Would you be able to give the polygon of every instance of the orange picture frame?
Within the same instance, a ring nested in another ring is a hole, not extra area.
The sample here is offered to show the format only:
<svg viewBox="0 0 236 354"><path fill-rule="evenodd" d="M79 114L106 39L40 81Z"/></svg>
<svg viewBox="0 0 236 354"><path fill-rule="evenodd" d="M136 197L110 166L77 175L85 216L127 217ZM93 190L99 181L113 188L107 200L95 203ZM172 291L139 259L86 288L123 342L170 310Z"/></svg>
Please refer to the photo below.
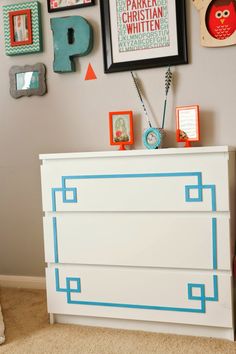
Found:
<svg viewBox="0 0 236 354"><path fill-rule="evenodd" d="M189 147L191 146L191 142L196 142L200 140L200 134L199 111L199 106L197 105L191 105L187 106L180 106L176 107L176 138L177 142L185 142L185 147Z"/></svg>
<svg viewBox="0 0 236 354"><path fill-rule="evenodd" d="M21 46L28 45L32 44L32 27L31 10L29 9L24 9L26 10L13 11L9 12L10 35L10 42L11 46Z"/></svg>
<svg viewBox="0 0 236 354"><path fill-rule="evenodd" d="M109 122L110 140L110 144L113 145L118 145L120 146L119 150L125 150L125 145L131 145L134 143L133 122L133 112L131 111L118 111L114 112L109 112Z"/></svg>

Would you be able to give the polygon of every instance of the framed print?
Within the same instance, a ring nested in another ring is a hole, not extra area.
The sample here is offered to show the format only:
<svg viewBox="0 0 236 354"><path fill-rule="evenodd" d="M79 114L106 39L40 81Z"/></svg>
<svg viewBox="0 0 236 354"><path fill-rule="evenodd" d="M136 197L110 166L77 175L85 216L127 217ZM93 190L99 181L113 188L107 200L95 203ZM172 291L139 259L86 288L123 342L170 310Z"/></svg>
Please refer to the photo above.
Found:
<svg viewBox="0 0 236 354"><path fill-rule="evenodd" d="M193 4L199 12L200 20L200 37L201 45L207 47L221 47L235 45L236 43L236 33L235 29L236 17L236 4L235 0L192 0Z"/></svg>
<svg viewBox="0 0 236 354"><path fill-rule="evenodd" d="M185 142L185 147L187 147L191 146L190 142L195 142L200 140L199 117L199 106L197 105L193 105L191 106L186 106L176 107L176 138L177 142Z"/></svg>
<svg viewBox="0 0 236 354"><path fill-rule="evenodd" d="M41 31L40 4L38 1L28 2L9 5L3 6L4 31L5 43L5 47L6 55L12 56L17 55L40 52L42 50Z"/></svg>
<svg viewBox="0 0 236 354"><path fill-rule="evenodd" d="M10 38L11 46L15 46L26 45L32 44L32 28L31 15L31 11L28 9L24 10L18 11L13 11L9 13L10 31Z"/></svg>
<svg viewBox="0 0 236 354"><path fill-rule="evenodd" d="M117 112L110 112L109 115L110 140L110 145L118 145L120 146L119 150L125 150L125 145L130 145L134 143L133 128L133 115L132 111L121 111Z"/></svg>
<svg viewBox="0 0 236 354"><path fill-rule="evenodd" d="M48 8L48 12L53 12L60 11L69 10L77 8L90 6L95 5L95 0L47 0Z"/></svg>
<svg viewBox="0 0 236 354"><path fill-rule="evenodd" d="M10 82L10 93L13 98L19 98L23 96L29 96L36 95L43 96L46 92L46 81L45 76L46 70L44 64L39 63L34 65L27 65L22 67L20 66L12 66L9 72Z"/></svg>
<svg viewBox="0 0 236 354"><path fill-rule="evenodd" d="M185 0L156 0L148 1L126 0L100 0L103 47L104 67L105 73L124 71L129 71L147 68L184 64L188 63L187 52L186 27L185 4Z"/></svg>

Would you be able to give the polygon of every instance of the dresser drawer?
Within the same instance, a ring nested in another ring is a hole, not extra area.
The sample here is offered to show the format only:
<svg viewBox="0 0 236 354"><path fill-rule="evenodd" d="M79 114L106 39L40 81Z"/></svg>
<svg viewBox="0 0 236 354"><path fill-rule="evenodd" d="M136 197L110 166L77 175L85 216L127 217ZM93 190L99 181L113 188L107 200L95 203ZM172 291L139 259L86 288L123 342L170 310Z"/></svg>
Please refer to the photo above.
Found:
<svg viewBox="0 0 236 354"><path fill-rule="evenodd" d="M48 268L46 272L47 284L48 311L57 314L71 314L75 315L105 317L176 323L183 323L232 328L232 320L231 277L225 274L214 275L206 272L168 271L162 271L153 269L116 267L58 266Z"/></svg>
<svg viewBox="0 0 236 354"><path fill-rule="evenodd" d="M48 216L44 218L45 258L47 263L54 262L73 264L113 265L159 267L198 269L216 269L229 270L231 265L229 219L228 215L213 216L209 213L194 214L184 213L177 214L169 213L146 213L142 212L116 213L90 213L59 213L52 217Z"/></svg>
<svg viewBox="0 0 236 354"><path fill-rule="evenodd" d="M192 156L184 155L176 155L138 156L140 157L126 155L121 159L115 156L101 160L97 158L83 159L53 160L43 165L41 171L42 175L43 211L217 211L229 211L228 170L228 154L202 155L197 154Z"/></svg>

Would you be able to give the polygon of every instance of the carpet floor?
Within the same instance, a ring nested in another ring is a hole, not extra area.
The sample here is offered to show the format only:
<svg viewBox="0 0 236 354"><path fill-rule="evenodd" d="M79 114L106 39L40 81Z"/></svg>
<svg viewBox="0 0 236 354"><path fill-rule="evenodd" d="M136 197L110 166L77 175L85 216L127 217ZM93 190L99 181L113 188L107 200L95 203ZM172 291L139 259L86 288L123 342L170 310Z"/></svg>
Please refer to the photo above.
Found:
<svg viewBox="0 0 236 354"><path fill-rule="evenodd" d="M39 290L33 290L2 288L0 291L0 297L6 330L6 342L0 346L0 354L52 354L56 353L69 354L183 354L236 354L236 343L225 340L220 340L216 339L174 335L122 330L59 324L48 325L48 316L46 310L46 298L45 291Z"/></svg>

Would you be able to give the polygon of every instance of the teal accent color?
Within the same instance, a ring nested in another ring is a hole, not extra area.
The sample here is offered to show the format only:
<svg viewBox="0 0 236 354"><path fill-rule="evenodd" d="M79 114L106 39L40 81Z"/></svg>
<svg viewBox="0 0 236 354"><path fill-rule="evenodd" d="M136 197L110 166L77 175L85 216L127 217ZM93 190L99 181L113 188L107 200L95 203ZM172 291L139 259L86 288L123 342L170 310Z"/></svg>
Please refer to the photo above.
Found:
<svg viewBox="0 0 236 354"><path fill-rule="evenodd" d="M212 251L213 259L213 269L216 270L217 268L218 263L217 260L217 220L216 218L212 218L212 245L213 253Z"/></svg>
<svg viewBox="0 0 236 354"><path fill-rule="evenodd" d="M63 203L76 203L78 202L77 197L77 189L75 188L69 188L63 187L65 188L52 188L52 211L56 211L56 193L58 192L62 192L62 199ZM68 192L72 192L72 198L68 198L67 193Z"/></svg>
<svg viewBox="0 0 236 354"><path fill-rule="evenodd" d="M110 179L148 178L191 177L197 177L197 185L185 185L185 202L203 202L203 190L210 190L212 199L212 211L216 211L216 190L215 185L204 185L202 182L202 172L177 172L175 173L151 173L129 174L99 175L86 175L62 176L61 180L62 188L52 188L52 211L56 212L56 194L60 192L62 195L62 199L63 203L77 203L77 187L67 187L67 182L73 180L79 180ZM205 284L188 283L188 299L192 301L199 301L200 305L199 308L180 308L168 306L156 306L132 304L128 304L105 302L81 301L73 300L70 294L81 293L81 285L80 278L70 277L66 277L66 287L64 288L60 287L59 274L59 270L55 268L56 291L65 292L67 297L67 303L81 305L127 308L153 310L166 311L174 311L192 313L206 313L206 302L211 301L218 301L218 278L215 274L213 277L213 291L214 293L212 297L206 296ZM217 268L217 219L212 217L212 266L215 271ZM58 260L58 252L57 235L56 218L53 218L54 242L55 260ZM191 197L191 190L197 190L197 197ZM192 294L194 289L198 289L198 294L196 295ZM73 195L69 198L66 192L69 192ZM72 288L72 283L76 283L76 287Z"/></svg>
<svg viewBox="0 0 236 354"><path fill-rule="evenodd" d="M190 203L197 202L203 202L203 190L210 189L211 193L212 201L212 211L216 211L216 190L215 185L203 185L202 180L202 172L177 172L175 173L151 173L129 174L125 174L103 175L84 175L66 176L62 176L62 188L52 188L52 210L56 212L56 192L62 192L63 196L63 203L74 203L78 202L76 192L76 188L66 188L66 180L80 180L87 179L91 180L96 179L112 179L147 178L160 178L167 177L165 178L174 177L197 177L197 185L189 185L185 186L185 201ZM191 197L190 193L192 189L198 191L198 197ZM69 191L72 191L73 196L72 198L68 198L65 193Z"/></svg>
<svg viewBox="0 0 236 354"><path fill-rule="evenodd" d="M162 141L162 134L160 130L161 129L151 127L146 130L145 131L142 137L142 139L144 146L148 149L155 149L159 147L161 145ZM148 142L148 136L149 134L153 134L156 138L156 142L152 144Z"/></svg>
<svg viewBox="0 0 236 354"><path fill-rule="evenodd" d="M66 277L66 288L62 288L60 287L59 274L59 270L57 267L55 270L56 291L61 292L79 293L81 293L81 283L80 278L70 277ZM71 285L73 283L75 283L76 287L77 288L72 288Z"/></svg>
<svg viewBox="0 0 236 354"><path fill-rule="evenodd" d="M41 4L37 1L32 1L28 2L21 3L8 5L3 6L4 35L5 41L5 51L7 56L22 55L32 53L36 53L41 52L43 48L42 41L42 37L41 14ZM31 12L32 30L32 44L21 45L17 46L11 46L10 32L9 13L10 12L25 10L27 10L28 8Z"/></svg>
<svg viewBox="0 0 236 354"><path fill-rule="evenodd" d="M212 269L215 270L217 269L217 226L217 220L216 218L212 218L212 223L211 221L212 227ZM54 217L52 218L53 226L53 230L54 250L54 255L55 263L58 263L59 261L58 250L58 243L57 228L57 224L56 217Z"/></svg>
<svg viewBox="0 0 236 354"><path fill-rule="evenodd" d="M88 54L92 49L93 43L93 33L91 25L81 16L69 16L71 17L53 18L50 20L51 24L51 28L53 32L54 52L54 59L53 68L54 72L62 73L65 72L71 72L75 71L75 66L73 58L77 56L84 56Z"/></svg>
<svg viewBox="0 0 236 354"><path fill-rule="evenodd" d="M215 185L203 185L201 181L198 185L189 185L185 187L185 191L186 199L187 202L202 202L203 200L203 191L205 188L205 190L209 189L211 193L212 209L212 211L216 211L216 192ZM190 194L191 190L197 190L198 192L198 196L196 197L191 197Z"/></svg>
<svg viewBox="0 0 236 354"><path fill-rule="evenodd" d="M147 310L170 311L178 312L197 313L206 313L206 301L218 301L218 278L215 274L213 277L213 290L214 294L213 297L206 297L205 292L205 284L200 284L188 283L188 299L201 302L199 308L192 308L174 307L164 306L144 305L121 303L106 302L86 301L72 300L71 295L77 293L81 293L81 279L68 277L66 279L66 288L60 287L59 273L59 269L55 268L55 273L56 291L61 292L65 292L67 295L67 303L70 304L93 306L111 307L120 308L142 309ZM193 295L193 289L199 289L199 295ZM71 288L71 282L76 283L76 289Z"/></svg>
<svg viewBox="0 0 236 354"><path fill-rule="evenodd" d="M56 217L54 217L52 218L53 224L53 232L54 248L54 262L57 263L59 262L58 249L58 245L57 228L57 221Z"/></svg>

